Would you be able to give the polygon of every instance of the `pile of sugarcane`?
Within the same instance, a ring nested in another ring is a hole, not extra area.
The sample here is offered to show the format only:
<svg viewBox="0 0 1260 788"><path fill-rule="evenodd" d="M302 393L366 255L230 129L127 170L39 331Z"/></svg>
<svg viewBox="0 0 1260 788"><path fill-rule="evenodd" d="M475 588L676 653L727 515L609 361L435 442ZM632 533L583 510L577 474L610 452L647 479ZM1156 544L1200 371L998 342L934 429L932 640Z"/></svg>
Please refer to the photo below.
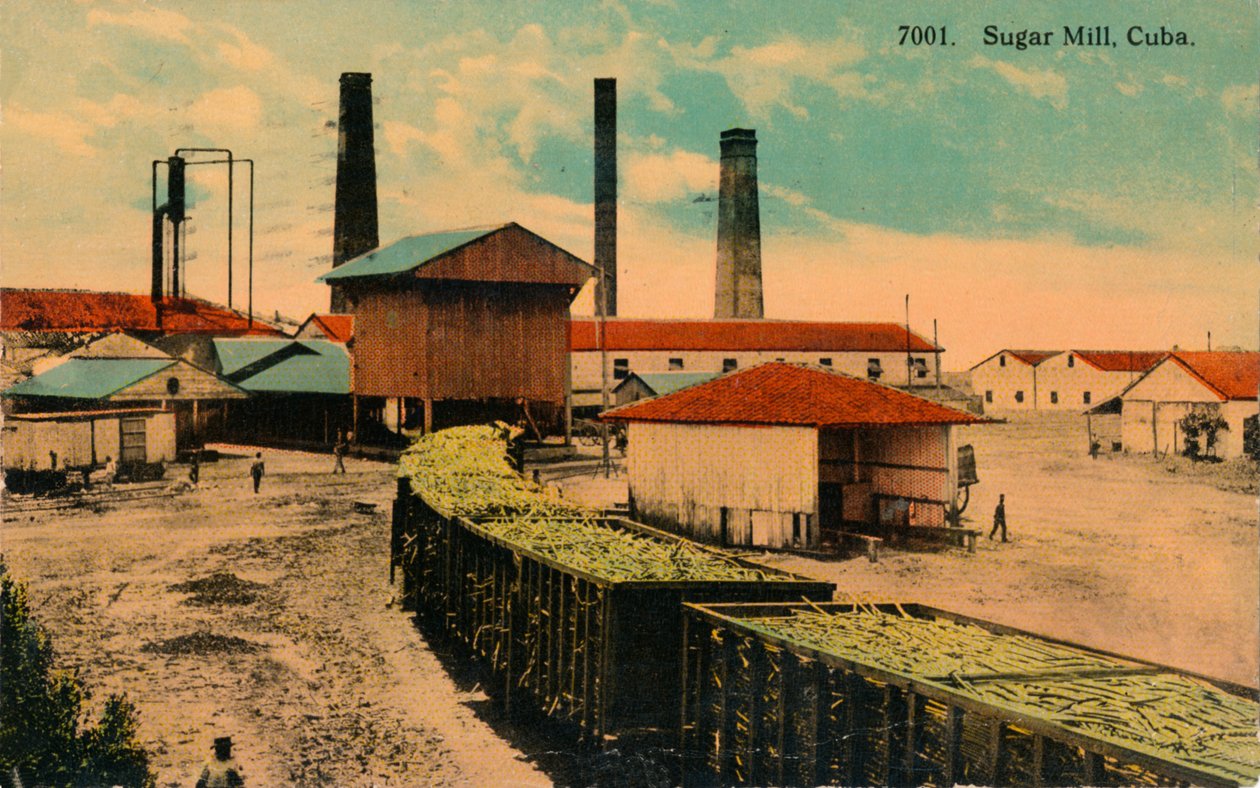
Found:
<svg viewBox="0 0 1260 788"><path fill-rule="evenodd" d="M950 620L913 617L895 605L892 613L859 603L848 611L799 610L790 616L743 619L741 623L758 632L773 635L844 658L937 683L981 701L1055 723L1243 783L1252 783L1260 777L1260 741L1257 737L1260 703L1224 692L1206 682L1177 674L1134 672L1132 664L1031 637L994 633L972 624Z"/></svg>
<svg viewBox="0 0 1260 788"><path fill-rule="evenodd" d="M575 570L613 582L636 581L761 581L794 580L793 576L768 573L743 564L720 552L682 541L672 542L644 534L609 526L590 519L540 519L518 517L507 519L478 521L478 526L518 548L533 551Z"/></svg>
<svg viewBox="0 0 1260 788"><path fill-rule="evenodd" d="M883 669L922 678L1035 672L1049 670L1107 669L1121 667L1121 662L1027 636L997 634L975 625L943 619L913 617L895 605L896 613L888 613L872 606L858 604L849 612L824 612L820 610L797 610L792 616L745 619L743 623L756 630L785 638L857 662L877 665Z"/></svg>
<svg viewBox="0 0 1260 788"><path fill-rule="evenodd" d="M445 516L493 517L523 514L529 516L582 516L592 514L588 509L567 501L526 480L511 467L506 448L513 429L505 425L476 425L446 429L420 437L400 456L398 476L409 479L412 491Z"/></svg>

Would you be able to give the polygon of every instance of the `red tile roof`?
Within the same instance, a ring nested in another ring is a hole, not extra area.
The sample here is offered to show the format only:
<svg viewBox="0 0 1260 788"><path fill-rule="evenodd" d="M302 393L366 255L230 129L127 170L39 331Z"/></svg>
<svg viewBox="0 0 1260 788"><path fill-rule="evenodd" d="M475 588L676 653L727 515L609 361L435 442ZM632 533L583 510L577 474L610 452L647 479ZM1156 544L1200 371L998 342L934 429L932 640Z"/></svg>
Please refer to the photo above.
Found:
<svg viewBox="0 0 1260 788"><path fill-rule="evenodd" d="M1137 372L1145 372L1168 355L1168 351L1106 351L1072 350L1074 354L1092 366L1102 371Z"/></svg>
<svg viewBox="0 0 1260 788"><path fill-rule="evenodd" d="M765 320L640 319L610 318L605 321L606 347L609 351L626 350L797 351L801 352L836 351L905 352L907 348L907 330L896 323L853 323ZM570 349L574 351L596 350L596 319L581 317L570 319L569 337ZM914 352L932 352L937 348L917 334L910 332L910 350Z"/></svg>
<svg viewBox="0 0 1260 788"><path fill-rule="evenodd" d="M1006 352L1023 362L1032 366L1036 366L1045 360L1062 352L1058 350L1006 350Z"/></svg>
<svg viewBox="0 0 1260 788"><path fill-rule="evenodd" d="M1260 383L1260 352L1246 351L1177 351L1172 354L1169 362L1176 363L1227 400L1257 400L1257 388Z"/></svg>
<svg viewBox="0 0 1260 788"><path fill-rule="evenodd" d="M988 423L987 419L882 385L817 367L779 362L768 362L666 395L621 406L603 414L603 418L615 421L634 421L746 425L780 425L826 427L895 426Z"/></svg>
<svg viewBox="0 0 1260 788"><path fill-rule="evenodd" d="M354 316L345 314L327 314L323 315L315 314L310 318L332 342L345 343L353 337Z"/></svg>
<svg viewBox="0 0 1260 788"><path fill-rule="evenodd" d="M279 330L255 318L252 329L246 316L195 298L168 298L163 301L162 322L159 327L156 308L148 295L106 292L6 288L0 291L0 330L17 330L63 332L90 332L116 329L156 333L238 334L282 335Z"/></svg>

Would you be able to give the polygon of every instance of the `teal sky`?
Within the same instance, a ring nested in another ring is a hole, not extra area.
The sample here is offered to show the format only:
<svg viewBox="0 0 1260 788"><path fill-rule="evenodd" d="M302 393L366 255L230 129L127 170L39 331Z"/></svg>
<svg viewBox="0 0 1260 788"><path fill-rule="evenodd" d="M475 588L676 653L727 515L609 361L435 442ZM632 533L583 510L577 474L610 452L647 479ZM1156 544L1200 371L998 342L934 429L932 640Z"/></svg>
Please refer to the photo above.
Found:
<svg viewBox="0 0 1260 788"><path fill-rule="evenodd" d="M631 2L579 3L307 2L33 3L5 0L0 95L3 118L2 265L5 285L144 291L147 286L149 162L181 146L222 146L257 161L255 305L299 317L327 306L327 288L313 281L330 263L338 74L366 70L374 74L382 238L514 219L587 259L591 254L591 79L618 78L622 314L704 316L712 310L716 194L718 133L735 125L758 130L767 317L900 320L907 292L915 328L926 334L938 318L948 368L964 368L1000 347L1190 347L1257 344L1257 11L1251 3L1064 2L1050 3ZM225 182L218 167L195 171L190 291L224 301ZM983 44L984 27L1054 31L1053 45L1022 50ZM1186 32L1194 46L1133 47L1124 39L1130 26ZM1109 25L1116 47L1062 47L1064 25ZM898 46L899 24L946 25L951 46Z"/></svg>

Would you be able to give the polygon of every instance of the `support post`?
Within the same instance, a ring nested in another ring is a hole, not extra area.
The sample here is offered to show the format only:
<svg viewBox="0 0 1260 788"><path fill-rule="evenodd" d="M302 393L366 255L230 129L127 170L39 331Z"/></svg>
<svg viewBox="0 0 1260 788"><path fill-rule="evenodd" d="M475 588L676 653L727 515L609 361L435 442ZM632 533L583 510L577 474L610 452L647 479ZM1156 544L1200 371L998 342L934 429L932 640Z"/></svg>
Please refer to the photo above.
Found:
<svg viewBox="0 0 1260 788"><path fill-rule="evenodd" d="M423 434L430 434L433 430L433 412L434 404L432 398L425 398L423 401Z"/></svg>

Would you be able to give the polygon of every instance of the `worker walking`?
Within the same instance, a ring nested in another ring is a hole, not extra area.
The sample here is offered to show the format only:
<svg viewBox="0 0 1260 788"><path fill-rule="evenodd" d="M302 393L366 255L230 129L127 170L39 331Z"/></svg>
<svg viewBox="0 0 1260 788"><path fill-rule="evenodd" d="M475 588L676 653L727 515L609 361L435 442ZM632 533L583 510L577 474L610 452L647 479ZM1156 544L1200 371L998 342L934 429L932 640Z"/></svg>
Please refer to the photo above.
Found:
<svg viewBox="0 0 1260 788"><path fill-rule="evenodd" d="M261 481L265 473L265 467L261 452L257 452L254 461L251 466L250 471L253 481L253 488L255 495L259 492Z"/></svg>
<svg viewBox="0 0 1260 788"><path fill-rule="evenodd" d="M231 755L232 741L229 736L214 738L214 758L208 762L196 783L196 788L238 788L244 785L240 770Z"/></svg>
<svg viewBox="0 0 1260 788"><path fill-rule="evenodd" d="M338 472L345 474L346 470L344 463L344 459L349 449L349 447L343 434L338 430L338 436L333 449L335 460L334 468L332 472L335 476Z"/></svg>
<svg viewBox="0 0 1260 788"><path fill-rule="evenodd" d="M1000 528L1001 532L1001 542L1008 542L1004 498L1004 494L1000 494L998 503L995 509L993 527L989 535L991 541Z"/></svg>
<svg viewBox="0 0 1260 788"><path fill-rule="evenodd" d="M112 488L115 482L117 474L117 463L107 454L104 468L103 477L103 482L106 487Z"/></svg>

